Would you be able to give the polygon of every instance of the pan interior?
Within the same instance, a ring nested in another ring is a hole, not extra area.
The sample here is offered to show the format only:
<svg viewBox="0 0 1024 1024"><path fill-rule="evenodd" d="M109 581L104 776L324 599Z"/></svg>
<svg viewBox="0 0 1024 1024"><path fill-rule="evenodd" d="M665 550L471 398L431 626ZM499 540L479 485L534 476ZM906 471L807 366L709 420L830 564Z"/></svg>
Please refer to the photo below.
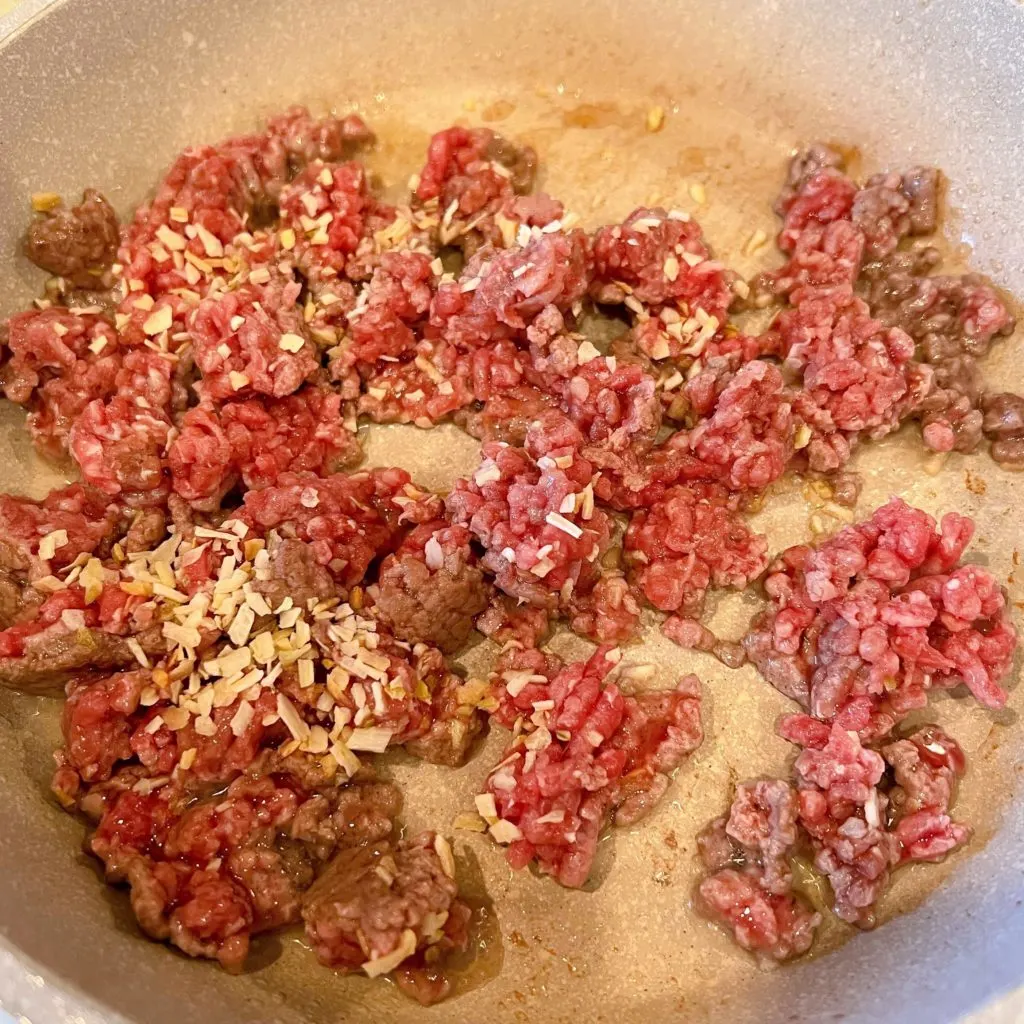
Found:
<svg viewBox="0 0 1024 1024"><path fill-rule="evenodd" d="M971 263L1024 295L1024 243L1010 225L1024 187L1024 93L1011 55L1024 30L1022 10L1000 1L974 5L968 47L959 33L969 13L945 2L816 4L605 2L450 4L432 10L368 1L343 4L210 1L172 5L147 0L116 13L97 0L53 4L7 42L0 65L4 144L0 149L0 233L4 252L14 252L32 191L100 187L125 214L139 201L180 147L253 127L260 116L295 102L363 113L381 140L370 162L385 184L398 192L420 164L430 132L453 122L487 125L536 147L543 163L541 184L591 226L622 217L638 204L683 207L697 216L717 254L744 275L771 264L771 250L743 253L753 231L775 232L770 205L792 147L821 137L858 145L863 169L935 161L948 175L947 267ZM618 832L602 845L594 891L571 892L508 867L484 838L459 832L455 843L463 878L489 919L454 999L428 1011L412 1005L389 986L325 972L294 934L259 943L254 970L238 979L140 940L123 896L105 889L79 848L82 827L56 809L46 793L58 716L54 704L0 694L0 770L8 792L7 826L0 835L0 937L30 959L37 986L13 966L3 976L0 996L27 1013L58 983L72 986L71 1011L150 1022L202 1019L222 1021L477 1021L695 1019L717 1021L820 1019L826 1009L849 1019L948 1020L1014 983L1024 969L1022 886L1007 853L1020 843L1024 822L1011 803L1021 758L1020 695L998 717L951 697L934 700L929 713L960 739L972 765L959 796L958 816L976 827L975 856L900 872L883 905L883 920L915 907L946 878L952 879L921 908L810 962L766 974L691 911L695 831L724 808L737 778L784 772L790 747L773 736L772 721L788 704L748 667L732 673L705 656L679 651L653 631L626 659L659 664L659 687L693 670L705 683L705 744L679 775L662 806L637 829ZM866 481L858 511L865 514L895 493L935 514L958 508L979 523L971 555L1007 583L1011 600L1024 601L1024 587L1012 581L1024 481L980 457L951 456L940 475L926 474L917 442L899 435L863 449L855 462ZM502 741L494 734L469 766L455 772L396 758L386 766L406 792L405 825L443 829L470 803ZM431 431L375 427L366 438L370 463L403 465L431 487L444 488L475 464L477 444L451 426ZM60 478L29 452L17 409L0 407L0 449L7 489L42 494ZM774 549L805 539L810 510L798 481L779 486L756 521ZM21 258L0 266L0 310L10 312L29 299L41 281ZM984 366L989 379L1020 390L1020 336L1004 341ZM744 597L719 601L714 624L730 638L740 635L757 602ZM655 105L667 111L661 132L646 131L646 113ZM822 950L843 945L849 931L831 924ZM950 986L940 997L922 981L940 971ZM485 664L483 646L470 654L470 668ZM692 184L704 185L706 203L693 202Z"/></svg>

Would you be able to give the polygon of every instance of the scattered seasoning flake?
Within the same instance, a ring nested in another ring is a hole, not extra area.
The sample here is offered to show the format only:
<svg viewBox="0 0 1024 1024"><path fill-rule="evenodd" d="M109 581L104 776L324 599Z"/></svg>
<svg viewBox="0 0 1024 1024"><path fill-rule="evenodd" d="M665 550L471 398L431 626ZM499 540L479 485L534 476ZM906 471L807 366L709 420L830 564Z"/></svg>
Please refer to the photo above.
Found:
<svg viewBox="0 0 1024 1024"><path fill-rule="evenodd" d="M282 350L294 353L299 352L303 347L305 343L304 339L299 335L292 333L285 333L281 338L279 342L279 346Z"/></svg>
<svg viewBox="0 0 1024 1024"><path fill-rule="evenodd" d="M57 549L67 545L68 541L68 535L66 530L62 529L58 529L50 532L42 537L39 543L38 550L39 559L46 560L53 558Z"/></svg>
<svg viewBox="0 0 1024 1024"><path fill-rule="evenodd" d="M647 131L653 133L660 131L663 126L665 119L665 111L662 106L658 105L651 107L647 112L645 120Z"/></svg>
<svg viewBox="0 0 1024 1024"><path fill-rule="evenodd" d="M58 208L62 205L62 200L60 194L53 192L36 192L31 197L31 204L33 211L42 213L50 212Z"/></svg>
<svg viewBox="0 0 1024 1024"><path fill-rule="evenodd" d="M417 943L417 937L416 932L408 928L403 931L402 936L396 948L390 953L383 956L371 959L363 963L362 967L367 976L375 978L391 972L416 951Z"/></svg>
<svg viewBox="0 0 1024 1024"><path fill-rule="evenodd" d="M488 793L480 794L475 797L475 805L480 816L491 825L498 820L497 809L493 794Z"/></svg>
<svg viewBox="0 0 1024 1024"><path fill-rule="evenodd" d="M517 841L522 838L522 834L519 828L513 823L503 819L502 818L490 825L489 831L493 839L498 843L504 845Z"/></svg>
<svg viewBox="0 0 1024 1024"><path fill-rule="evenodd" d="M146 334L150 336L154 336L170 329L173 321L173 314L170 306L165 304L161 306L146 319L143 324L143 329Z"/></svg>
<svg viewBox="0 0 1024 1024"><path fill-rule="evenodd" d="M452 826L454 830L475 832L476 833L483 833L487 831L487 823L483 821L479 815L467 812L462 812L453 819Z"/></svg>
<svg viewBox="0 0 1024 1024"><path fill-rule="evenodd" d="M391 729L378 726L369 726L355 729L347 739L347 743L350 750L378 753L384 753L394 734Z"/></svg>
<svg viewBox="0 0 1024 1024"><path fill-rule="evenodd" d="M583 534L583 529L573 523L557 512L550 512L545 516L545 521L550 525L562 531L575 539L579 539Z"/></svg>
<svg viewBox="0 0 1024 1024"><path fill-rule="evenodd" d="M156 236L167 249L173 251L182 251L186 249L187 245L187 240L183 235L173 230L167 225L161 225L156 231Z"/></svg>
<svg viewBox="0 0 1024 1024"><path fill-rule="evenodd" d="M745 245L743 250L746 255L752 255L765 245L768 239L767 235L762 229L757 229L751 235Z"/></svg>

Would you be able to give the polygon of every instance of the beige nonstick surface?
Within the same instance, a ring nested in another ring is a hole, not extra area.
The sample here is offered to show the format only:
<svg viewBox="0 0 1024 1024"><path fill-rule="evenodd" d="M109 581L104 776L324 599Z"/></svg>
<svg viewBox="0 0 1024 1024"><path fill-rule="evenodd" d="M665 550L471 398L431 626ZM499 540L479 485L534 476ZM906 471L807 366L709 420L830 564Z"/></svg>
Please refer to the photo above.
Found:
<svg viewBox="0 0 1024 1024"><path fill-rule="evenodd" d="M1008 56L1023 30L1020 8L994 0L970 12L957 3L804 2L479 4L269 3L116 4L75 0L53 5L0 49L0 242L8 254L24 225L29 192L98 186L126 213L139 201L180 147L253 127L259 116L296 101L364 113L381 140L369 162L397 190L418 167L430 132L451 123L485 124L536 147L543 161L542 185L592 226L624 216L636 205L662 203L692 210L720 257L746 275L772 262L770 248L751 258L740 251L754 229L775 233L770 205L792 147L822 137L860 145L864 168L933 160L950 176L949 267L967 259L1024 295L1020 199L1024 193L1023 102ZM616 832L601 845L595 884L578 893L509 868L485 836L454 833L464 885L489 920L452 1000L425 1011L389 986L320 969L296 934L262 942L251 972L235 978L140 939L122 895L105 889L79 848L84 829L58 809L46 792L58 710L54 703L0 693L0 771L7 803L0 838L0 997L37 1020L234 1021L462 1021L817 1020L841 1011L851 1019L950 1020L1021 978L1021 864L1010 855L1024 830L1014 804L1023 747L1019 687L998 716L946 695L933 700L928 716L947 724L971 760L956 811L977 830L969 850L944 864L902 870L882 905L882 920L912 908L952 875L958 876L918 912L844 946L850 930L831 922L814 961L766 974L691 910L695 832L726 806L733 781L785 771L792 748L773 735L773 720L789 705L749 667L730 672L709 657L676 649L653 630L625 659L660 666L652 687L671 686L682 672L695 671L703 680L706 739L654 814L635 829ZM954 508L975 516L979 529L968 557L988 565L1023 608L1024 579L1014 580L1024 480L980 457L952 456L934 476L908 432L862 449L854 463L867 481L857 511L864 515L895 493L935 514ZM395 756L385 766L406 792L405 825L448 830L455 813L468 807L504 739L497 730L471 764L455 772ZM370 463L402 465L440 490L475 465L477 443L453 428L372 428L365 438ZM0 405L0 461L5 489L41 494L62 477L34 458L20 430L21 412ZM775 550L804 539L813 508L797 479L778 486L754 521ZM17 258L0 266L0 312L14 311L42 282ZM1023 387L1020 333L996 350L985 371L1003 387ZM713 625L730 639L740 636L758 601L746 594L718 601ZM482 672L492 651L484 643L466 655L467 668ZM655 104L668 111L662 131L647 132L644 115ZM560 636L556 649L583 652L582 642ZM695 205L687 187L704 184L707 203Z"/></svg>

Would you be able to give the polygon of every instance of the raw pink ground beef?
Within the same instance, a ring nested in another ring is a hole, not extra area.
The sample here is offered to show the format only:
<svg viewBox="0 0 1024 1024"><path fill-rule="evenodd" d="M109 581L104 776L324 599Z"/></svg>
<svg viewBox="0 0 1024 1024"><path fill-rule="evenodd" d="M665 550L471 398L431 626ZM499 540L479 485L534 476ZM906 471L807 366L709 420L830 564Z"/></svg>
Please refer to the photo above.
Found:
<svg viewBox="0 0 1024 1024"><path fill-rule="evenodd" d="M488 778L485 791L493 796L499 819L516 827L506 855L511 866L521 868L535 859L540 869L568 887L582 886L589 876L600 832L608 819L630 825L648 812L668 786L668 776L702 740L699 681L692 675L682 680L674 691L624 696L616 684L604 681L617 662L618 652L603 646L590 660L563 667L533 651L508 659L493 680L499 704L495 716L503 725L514 726L515 741Z"/></svg>
<svg viewBox="0 0 1024 1024"><path fill-rule="evenodd" d="M939 172L923 166L854 181L840 153L820 144L794 156L778 201L780 267L744 283L718 258L698 222L683 211L638 206L623 222L585 229L557 198L533 192L537 153L486 128L450 127L434 135L406 196L387 203L357 153L373 136L359 116L315 118L296 106L251 134L185 150L124 227L99 193L33 219L25 253L55 277L42 300L0 325L0 383L44 455L74 460L83 480L38 500L0 495L0 683L34 692L67 684L54 794L96 824L88 845L112 882L125 885L143 931L188 953L242 969L254 934L301 922L320 960L336 970L392 974L405 993L427 1004L450 992L443 958L470 944L471 909L459 898L451 849L437 832L400 839L398 790L374 778L373 757L391 745L434 765L462 766L490 718L511 736L476 805L513 867L532 865L570 888L587 883L602 830L641 821L703 738L699 680L688 674L673 687L617 650L652 623L671 641L737 668L747 660L799 708L777 727L798 749L789 778L740 781L730 806L697 840L705 870L694 904L765 963L805 954L829 902L841 920L870 927L891 873L905 863L939 860L971 838L951 811L965 756L939 726L909 726L933 689L965 686L985 708L1002 708L1016 637L1001 587L984 567L960 563L974 526L956 512L936 521L898 499L814 547L798 545L774 557L747 519L789 470L825 478L840 504L855 505L859 482L845 466L858 446L917 419L926 448L970 452L986 437L1001 464L1023 463L1021 396L989 392L977 360L1014 326L1006 302L982 276L935 274L940 255L923 241L938 225ZM443 496L419 488L400 468L342 472L360 459L359 422L432 425L451 419L484 442L478 467ZM767 605L740 643L720 639L703 619L713 588L745 589L761 578ZM489 681L461 678L446 661L475 641L474 629L501 650ZM561 622L600 648L570 665L542 647ZM766 331L746 334L729 312L772 306Z"/></svg>
<svg viewBox="0 0 1024 1024"><path fill-rule="evenodd" d="M1017 635L1006 614L1004 594L990 573L978 566L957 564L974 531L970 519L948 513L937 530L933 518L895 498L864 523L845 529L816 549L801 547L787 549L770 569L764 585L773 605L756 623L745 641L749 657L773 685L806 705L815 717L859 732L867 739L883 737L912 710L924 706L930 688L949 688L963 682L983 705L1001 708L1007 696L997 683L1008 671Z"/></svg>

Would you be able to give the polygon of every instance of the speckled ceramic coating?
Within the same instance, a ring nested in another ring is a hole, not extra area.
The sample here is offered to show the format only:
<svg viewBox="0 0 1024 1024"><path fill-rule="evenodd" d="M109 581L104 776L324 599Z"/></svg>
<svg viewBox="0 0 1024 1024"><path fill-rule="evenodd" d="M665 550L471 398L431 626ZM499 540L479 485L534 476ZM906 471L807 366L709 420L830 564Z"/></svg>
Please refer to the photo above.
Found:
<svg viewBox="0 0 1024 1024"><path fill-rule="evenodd" d="M791 146L817 137L859 144L867 167L935 161L950 177L948 231L955 258L972 245L972 263L1024 296L1024 6L1009 0L629 0L390 2L386 0L136 0L26 0L0 27L0 252L15 253L31 191L102 188L123 214L141 199L179 148L254 126L259 116L299 100L316 109L358 107L384 140L372 163L386 180L400 185L416 167L429 131L458 119L489 122L540 150L547 187L592 225L647 201L685 206L688 182L705 183L709 202L697 213L718 252L745 274L758 266L739 252L754 228L774 233L770 204ZM262 946L253 971L235 978L140 939L121 896L103 887L80 847L82 826L56 809L45 789L56 728L54 705L0 694L0 768L4 797L0 845L0 1004L36 1024L281 1024L353 1022L705 1021L735 1024L830 1020L900 1022L1024 1020L1024 807L1015 798L1024 740L1021 686L999 719L950 699L936 705L972 757L959 814L979 827L973 855L901 873L882 909L890 923L810 962L764 974L690 910L694 831L723 808L734 776L784 771L787 748L769 729L785 702L749 668L734 673L652 641L643 654L671 673L690 666L705 679L707 743L677 779L671 796L645 825L603 844L596 892L571 892L508 869L483 837L458 835L460 871L473 891L493 898L496 933L461 995L431 1010L420 1010L384 984L332 976L292 936ZM1024 478L999 471L983 458L952 457L940 477L923 477L915 446L899 436L861 452L865 511L895 492L935 513L956 506L979 519L975 552L1004 580L1021 537ZM430 434L382 428L369 437L370 460L408 465L428 484L441 487L473 462L475 444L450 427ZM389 768L407 791L406 823L444 828L486 774L490 748L457 773L398 761ZM42 493L56 478L27 452L13 408L0 408L2 486ZM808 510L797 490L779 495L759 521L774 549L802 538ZM0 315L17 308L39 288L40 276L19 257L0 264ZM989 378L1021 389L1020 331L985 366ZM715 625L734 632L750 611L741 600L719 606ZM669 112L660 134L644 133L644 113L655 103ZM840 945L846 934L833 929L825 945Z"/></svg>

